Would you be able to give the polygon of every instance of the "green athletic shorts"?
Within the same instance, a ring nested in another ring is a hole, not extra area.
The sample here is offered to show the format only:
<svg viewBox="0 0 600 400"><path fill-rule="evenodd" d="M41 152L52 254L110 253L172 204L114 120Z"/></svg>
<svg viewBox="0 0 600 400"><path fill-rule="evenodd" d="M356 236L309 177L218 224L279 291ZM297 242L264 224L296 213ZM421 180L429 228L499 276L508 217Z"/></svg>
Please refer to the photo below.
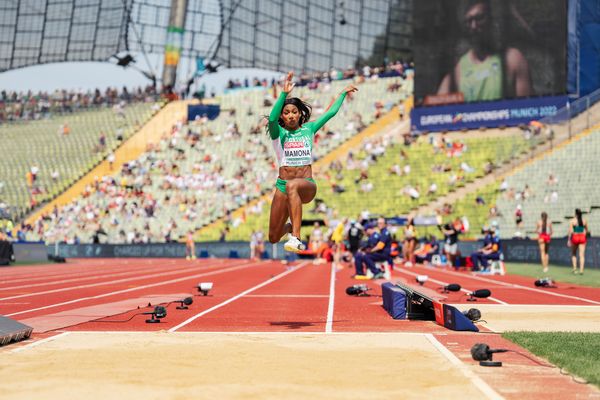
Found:
<svg viewBox="0 0 600 400"><path fill-rule="evenodd" d="M284 194L286 194L286 185L287 181L279 178L277 178L277 181L275 187L279 190ZM306 180L315 184L316 186L316 183L314 179L312 178L305 178Z"/></svg>

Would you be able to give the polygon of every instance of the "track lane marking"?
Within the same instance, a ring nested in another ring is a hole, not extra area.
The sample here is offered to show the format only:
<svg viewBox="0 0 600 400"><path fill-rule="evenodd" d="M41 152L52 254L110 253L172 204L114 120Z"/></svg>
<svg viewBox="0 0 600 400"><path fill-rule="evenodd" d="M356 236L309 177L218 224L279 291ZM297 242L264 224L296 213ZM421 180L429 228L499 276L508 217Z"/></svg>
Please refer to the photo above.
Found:
<svg viewBox="0 0 600 400"><path fill-rule="evenodd" d="M22 271L21 269L30 267L24 266L17 267L20 271L14 271L13 275L5 274L0 281L0 285L7 284L13 284L17 282L29 282L52 278L61 279L66 279L72 277L80 277L93 275L99 267L104 272L118 272L123 271L123 266L126 265L129 271L142 271L148 269L154 269L157 264L169 267L177 267L177 264L188 264L185 259L179 258L155 259L154 262L148 262L151 260L142 259L137 262L130 263L127 259L119 259L119 267L114 267L104 268L108 264L112 265L116 262L113 259L110 263L104 262L98 262L93 259L86 259L86 263L49 264L39 265L32 267L30 271ZM230 260L224 259L214 259L215 262L225 262Z"/></svg>
<svg viewBox="0 0 600 400"><path fill-rule="evenodd" d="M225 335L295 335L304 337L314 335L389 335L423 336L423 333L411 332L404 332L398 331L390 332L372 331L350 332L345 332L339 331L328 334L323 331L305 331L299 332L277 331L185 331L183 332L174 332L179 335L210 335L214 334ZM88 331L84 330L78 330L74 331L66 331L75 334L138 334L142 335L151 334L160 334L160 331L96 331L92 330Z"/></svg>
<svg viewBox="0 0 600 400"><path fill-rule="evenodd" d="M327 333L332 333L333 331L334 301L335 303L335 281L337 270L335 262L332 262L331 265L330 286L329 295L329 299L327 317L325 331Z"/></svg>
<svg viewBox="0 0 600 400"><path fill-rule="evenodd" d="M556 310L564 308L569 309L578 309L582 311L600 311L600 306L587 305L559 304L508 304L509 307L514 308L519 308L519 307L528 309L535 308L539 308L551 310ZM479 304L486 307L499 308L503 306L499 304ZM449 305L465 305L458 303L453 303Z"/></svg>
<svg viewBox="0 0 600 400"><path fill-rule="evenodd" d="M11 284L19 282L24 282L37 281L45 279L69 279L89 276L93 276L100 271L104 273L116 273L124 271L124 266L126 265L127 271L138 271L151 270L155 269L159 266L167 268L175 268L182 265L189 265L190 263L183 259L173 260L170 262L163 262L158 258L154 264L141 264L135 265L124 264L124 259L115 259L111 265L107 265L104 263L96 263L91 260L86 264L84 268L76 270L55 270L55 266L40 266L37 268L49 268L52 270L42 271L35 271L36 275L26 274L20 275L14 279L3 279L0 284ZM215 259L215 261L225 261L223 260Z"/></svg>
<svg viewBox="0 0 600 400"><path fill-rule="evenodd" d="M489 399L496 400L505 399L481 378L477 375L447 348L430 333L426 333L425 336L431 344L455 366L459 369L462 374L466 377Z"/></svg>
<svg viewBox="0 0 600 400"><path fill-rule="evenodd" d="M460 276L485 282L498 284L505 287L509 287L521 289L544 294L560 297L572 299L593 304L600 305L600 302L580 297L567 295L558 293L550 292L539 289L532 288L525 286L517 284L500 281L476 276L465 276L457 272L444 270L438 270L443 273L450 274L456 276Z"/></svg>
<svg viewBox="0 0 600 400"><path fill-rule="evenodd" d="M399 268L394 266L393 269L396 271L414 276L422 275L423 274L418 274L407 271L402 270ZM441 281L428 277L428 280L441 285L447 285L450 283ZM502 305L508 305L510 304L490 296L488 299L496 302ZM466 290L468 289L461 288L461 291L466 293L470 293L473 291Z"/></svg>
<svg viewBox="0 0 600 400"><path fill-rule="evenodd" d="M247 298L326 298L330 296L328 295L319 295L301 294L297 295L291 294L275 294L271 295L267 294L260 295L262 294L258 294L254 295L250 294L245 296Z"/></svg>
<svg viewBox="0 0 600 400"><path fill-rule="evenodd" d="M63 292L73 290L84 289L101 286L122 283L132 281L134 281L145 278L153 278L184 273L192 272L202 268L220 267L220 264L216 264L209 267L205 267L202 265L185 269L171 271L153 274L115 280L83 285L56 289L19 295L0 298L0 301L10 300L19 298L30 297Z"/></svg>
<svg viewBox="0 0 600 400"><path fill-rule="evenodd" d="M35 347L48 342L53 341L71 334L71 332L61 332L63 333L46 338L38 340L20 347L14 348L16 349L11 350L11 353L16 353L27 350L31 348Z"/></svg>
<svg viewBox="0 0 600 400"><path fill-rule="evenodd" d="M269 279L226 300L189 318L181 323L169 329L168 332L174 332L197 319L207 314L239 299L256 290L268 285L273 282L278 280L302 268L308 264L308 261L306 261L299 264L299 265Z"/></svg>
<svg viewBox="0 0 600 400"><path fill-rule="evenodd" d="M150 273L163 270L161 271L167 272L164 267L155 267L148 269L132 270L124 271L121 269L112 271L107 271L101 270L102 274L93 274L93 273L83 277L70 278L56 281L43 282L34 284L25 285L8 287L0 287L0 291L19 289L32 288L40 286L47 286L80 281L86 280L101 279L108 277L114 277L132 275L138 275L141 273ZM122 272L115 272L120 271Z"/></svg>
<svg viewBox="0 0 600 400"><path fill-rule="evenodd" d="M66 269L68 267L75 268L70 264L66 264L67 267L61 268L53 264L35 266L38 269L16 275L3 277L4 279L0 281L0 284L12 284L18 282L25 282L36 281L51 278L66 278L91 276L98 271L93 268L102 267L104 272L109 271L117 272L123 270L122 265L127 265L129 270L137 270L139 271L156 266L156 263L152 264L136 264L130 265L126 260L120 259L121 266L115 268L111 267L104 270L105 263L92 262L92 261L82 264L83 268L75 269ZM162 264L173 265L177 262L184 263L184 259L166 259ZM43 270L48 267L52 270ZM17 267L20 268L27 268L25 267Z"/></svg>
<svg viewBox="0 0 600 400"><path fill-rule="evenodd" d="M190 279L214 275L246 268L259 264L260 263L255 263L245 264L233 267L203 273L170 280L126 289L115 291L94 296L78 298L73 300L36 308L4 315L8 317L51 308L75 303L87 300L96 299L143 289L184 281Z"/></svg>

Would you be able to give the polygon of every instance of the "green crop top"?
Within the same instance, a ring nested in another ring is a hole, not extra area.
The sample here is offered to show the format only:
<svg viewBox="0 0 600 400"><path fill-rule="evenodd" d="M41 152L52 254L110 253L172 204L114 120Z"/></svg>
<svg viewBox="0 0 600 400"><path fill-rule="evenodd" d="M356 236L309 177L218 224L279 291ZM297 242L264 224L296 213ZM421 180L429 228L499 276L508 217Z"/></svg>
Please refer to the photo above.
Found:
<svg viewBox="0 0 600 400"><path fill-rule="evenodd" d="M326 112L315 121L307 122L294 131L289 131L280 126L278 122L288 93L281 92L269 116L268 130L278 159L279 166L303 166L312 164L312 158L313 140L315 133L327 123L339 110L346 96L346 92L340 94L336 100Z"/></svg>

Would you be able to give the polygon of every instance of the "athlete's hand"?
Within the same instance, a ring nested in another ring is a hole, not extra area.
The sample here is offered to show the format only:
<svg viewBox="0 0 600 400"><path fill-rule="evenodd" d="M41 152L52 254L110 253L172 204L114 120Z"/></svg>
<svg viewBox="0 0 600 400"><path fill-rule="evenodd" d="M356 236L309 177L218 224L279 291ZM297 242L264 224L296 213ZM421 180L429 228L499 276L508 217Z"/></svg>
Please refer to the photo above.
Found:
<svg viewBox="0 0 600 400"><path fill-rule="evenodd" d="M293 71L289 71L285 81L284 82L282 91L286 93L290 93L294 87L295 85L295 83L293 81L293 75L294 75Z"/></svg>
<svg viewBox="0 0 600 400"><path fill-rule="evenodd" d="M346 86L342 92L343 93L352 93L358 91L358 87L357 89L353 84Z"/></svg>

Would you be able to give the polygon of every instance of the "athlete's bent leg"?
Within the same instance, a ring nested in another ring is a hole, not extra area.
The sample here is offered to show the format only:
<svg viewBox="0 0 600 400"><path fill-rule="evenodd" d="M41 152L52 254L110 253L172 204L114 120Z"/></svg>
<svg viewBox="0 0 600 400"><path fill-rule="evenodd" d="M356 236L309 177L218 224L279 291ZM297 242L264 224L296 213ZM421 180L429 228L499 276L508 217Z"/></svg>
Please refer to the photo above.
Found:
<svg viewBox="0 0 600 400"><path fill-rule="evenodd" d="M289 231L286 228L286 222L289 217L288 204L288 196L276 188L272 202L270 214L269 231L269 243L278 243L283 236Z"/></svg>
<svg viewBox="0 0 600 400"><path fill-rule="evenodd" d="M317 188L316 184L303 178L288 180L286 186L287 197L290 208L290 214L292 225L292 235L300 239L300 234L302 218L302 204L306 204L313 200L316 194Z"/></svg>

